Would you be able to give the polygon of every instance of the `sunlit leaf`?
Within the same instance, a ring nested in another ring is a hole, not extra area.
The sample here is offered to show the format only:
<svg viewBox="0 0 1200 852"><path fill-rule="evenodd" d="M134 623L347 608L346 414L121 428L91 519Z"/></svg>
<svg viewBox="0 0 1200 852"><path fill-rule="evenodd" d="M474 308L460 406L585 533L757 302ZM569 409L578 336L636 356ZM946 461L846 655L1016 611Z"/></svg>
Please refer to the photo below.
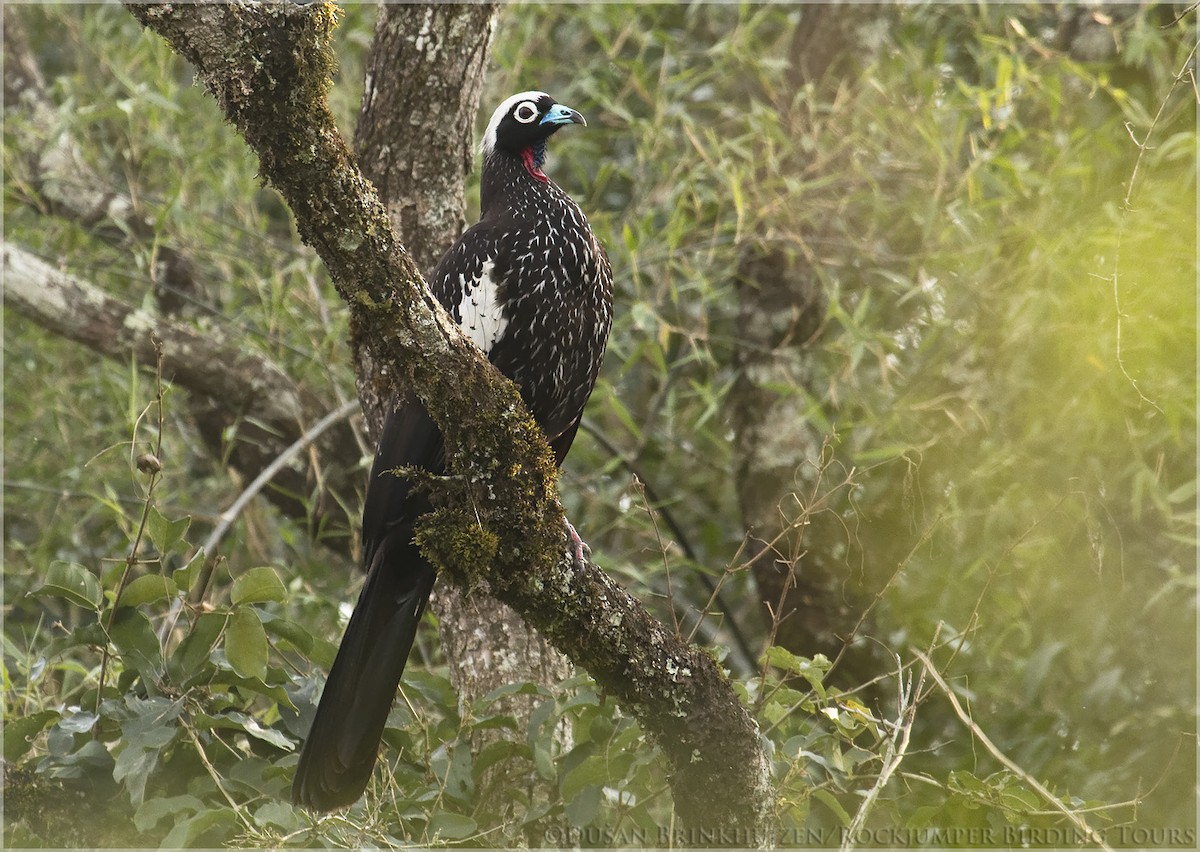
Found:
<svg viewBox="0 0 1200 852"><path fill-rule="evenodd" d="M84 566L74 563L56 561L49 564L43 583L30 593L37 596L61 598L81 607L89 609L97 609L103 597L100 582L96 576Z"/></svg>
<svg viewBox="0 0 1200 852"><path fill-rule="evenodd" d="M225 632L225 651L230 664L235 672L243 677L261 680L266 677L269 648L265 631L256 611L251 607L240 607L233 612Z"/></svg>
<svg viewBox="0 0 1200 852"><path fill-rule="evenodd" d="M259 566L250 569L235 579L231 591L231 601L236 604L271 602L282 602L286 600L287 594L286 589L275 570L268 566Z"/></svg>
<svg viewBox="0 0 1200 852"><path fill-rule="evenodd" d="M127 584L116 606L123 607L134 607L144 604L155 602L177 594L178 590L172 578L157 574L149 574L135 578Z"/></svg>

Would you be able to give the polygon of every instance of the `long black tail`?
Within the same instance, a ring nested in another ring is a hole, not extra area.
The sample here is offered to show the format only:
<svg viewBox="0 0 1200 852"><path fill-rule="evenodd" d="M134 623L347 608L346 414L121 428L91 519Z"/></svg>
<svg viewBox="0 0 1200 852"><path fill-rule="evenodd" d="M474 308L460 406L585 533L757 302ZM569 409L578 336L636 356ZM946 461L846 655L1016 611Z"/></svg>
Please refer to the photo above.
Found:
<svg viewBox="0 0 1200 852"><path fill-rule="evenodd" d="M302 752L293 785L294 802L323 812L354 803L366 788L376 761L379 742L436 576L435 569L421 558L410 540L404 546L409 563L402 575L381 561L373 565L345 633Z"/></svg>
<svg viewBox="0 0 1200 852"><path fill-rule="evenodd" d="M430 507L425 496L411 493L408 480L388 472L403 465L413 465L437 472L443 467L441 436L423 408L415 404L399 408L386 422L368 486L363 525L363 549L368 574L328 678L295 775L292 794L295 803L322 811L353 804L366 788L376 761L379 742L422 615L436 579L436 571L412 542L414 520Z"/></svg>

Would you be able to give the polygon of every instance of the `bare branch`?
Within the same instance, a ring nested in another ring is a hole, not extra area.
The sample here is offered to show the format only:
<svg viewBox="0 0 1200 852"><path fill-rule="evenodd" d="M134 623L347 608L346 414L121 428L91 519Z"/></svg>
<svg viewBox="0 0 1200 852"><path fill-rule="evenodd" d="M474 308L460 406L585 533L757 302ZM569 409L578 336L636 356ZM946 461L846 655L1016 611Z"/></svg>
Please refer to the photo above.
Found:
<svg viewBox="0 0 1200 852"><path fill-rule="evenodd" d="M327 430L338 422L346 418L358 410L357 402L349 402L327 415L306 431L257 476L228 508L222 512L218 523L203 546L205 554L212 554L232 524L250 502L283 467L289 463L314 442Z"/></svg>
<svg viewBox="0 0 1200 852"><path fill-rule="evenodd" d="M242 440L237 441L231 460L242 472L259 473L278 453L271 449L278 443L285 447L328 410L323 401L298 387L290 377L270 361L210 330L201 330L134 307L110 295L85 279L65 272L17 246L5 244L0 248L5 279L4 304L43 328L82 345L106 357L124 361L131 357L150 370L157 365L156 341L161 341L164 379L215 402L197 416L214 418L213 428L203 430L218 435L225 424L241 421ZM288 468L278 471L275 481L280 487L266 492L270 499L293 517L305 518L310 508L294 495L307 492L308 471ZM344 471L356 470L360 454L345 423L322 441L322 453ZM335 549L348 549L348 535L328 540Z"/></svg>
<svg viewBox="0 0 1200 852"><path fill-rule="evenodd" d="M907 755L919 697L923 688L925 673L921 675L920 681L914 686L912 673L905 681L904 666L897 655L895 659L897 666L897 721L893 727L892 735L884 743L882 759L883 766L875 782L865 796L852 821L845 831L841 852L849 852L854 846L865 826L867 818L877 798Z"/></svg>
<svg viewBox="0 0 1200 852"><path fill-rule="evenodd" d="M273 364L225 341L219 333L199 331L128 305L81 278L55 268L29 252L7 243L2 247L5 278L4 303L45 328L108 357L125 358L131 353L140 364L152 369L157 362L153 339L162 341L165 378L208 396L229 400L234 409L251 410L269 422L295 424L304 420L306 408L296 385Z"/></svg>

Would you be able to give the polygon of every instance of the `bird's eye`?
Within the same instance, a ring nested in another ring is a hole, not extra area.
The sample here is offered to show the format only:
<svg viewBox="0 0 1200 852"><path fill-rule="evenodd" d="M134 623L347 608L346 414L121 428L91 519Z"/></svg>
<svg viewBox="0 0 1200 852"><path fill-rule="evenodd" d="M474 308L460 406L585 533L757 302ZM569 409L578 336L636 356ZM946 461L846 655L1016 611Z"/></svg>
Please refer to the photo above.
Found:
<svg viewBox="0 0 1200 852"><path fill-rule="evenodd" d="M518 105L513 112L513 117L518 121L522 123L531 123L540 114L534 102L526 101Z"/></svg>

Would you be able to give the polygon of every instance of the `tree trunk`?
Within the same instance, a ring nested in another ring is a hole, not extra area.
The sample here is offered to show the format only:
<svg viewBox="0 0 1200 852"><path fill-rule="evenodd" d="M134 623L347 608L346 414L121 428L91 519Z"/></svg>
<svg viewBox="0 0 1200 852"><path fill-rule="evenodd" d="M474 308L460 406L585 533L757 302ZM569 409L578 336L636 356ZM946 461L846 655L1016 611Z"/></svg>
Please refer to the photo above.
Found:
<svg viewBox="0 0 1200 852"><path fill-rule="evenodd" d="M848 573L850 536L841 516L827 504L845 474L827 464L825 437L805 417L809 400L822 398L807 352L820 336L827 306L815 261L790 247L764 241L745 245L735 283L739 301L735 358L738 375L730 400L736 439L737 490L762 610L776 643L802 655L840 653L867 601L850 591L855 587ZM805 6L794 39L787 97L810 86L818 93L834 89L834 74L859 53L855 43L857 27L881 14L878 9L854 5ZM821 233L805 232L806 241L821 244ZM779 387L807 389L811 393L779 392ZM806 164L797 161L790 166L799 175ZM790 101L776 105L782 110L793 108Z"/></svg>
<svg viewBox="0 0 1200 852"><path fill-rule="evenodd" d="M495 4L462 5L383 4L380 9L374 40L366 66L364 89L356 132L356 155L363 174L375 185L394 229L419 270L429 272L465 227L463 185L474 160L472 142L482 83L497 11ZM380 395L379 368L371 340L356 337L353 343L360 394L370 434L376 435L391 398Z"/></svg>

